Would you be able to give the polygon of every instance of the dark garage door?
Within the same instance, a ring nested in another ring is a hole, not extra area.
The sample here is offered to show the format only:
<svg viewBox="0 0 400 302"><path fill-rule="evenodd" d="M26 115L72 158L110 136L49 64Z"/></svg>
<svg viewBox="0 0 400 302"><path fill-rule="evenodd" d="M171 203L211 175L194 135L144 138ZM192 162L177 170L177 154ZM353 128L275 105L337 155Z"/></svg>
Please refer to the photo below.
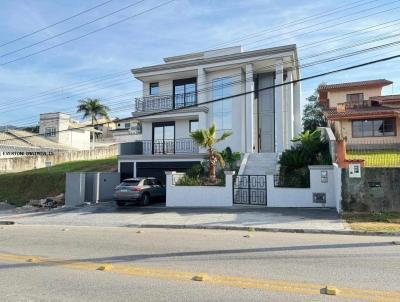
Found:
<svg viewBox="0 0 400 302"><path fill-rule="evenodd" d="M165 171L185 172L194 165L201 163L198 161L187 161L183 162L137 162L137 177L156 177L165 183Z"/></svg>
<svg viewBox="0 0 400 302"><path fill-rule="evenodd" d="M133 176L133 169L134 165L133 162L121 162L120 165L120 177L121 181L127 178L132 178Z"/></svg>

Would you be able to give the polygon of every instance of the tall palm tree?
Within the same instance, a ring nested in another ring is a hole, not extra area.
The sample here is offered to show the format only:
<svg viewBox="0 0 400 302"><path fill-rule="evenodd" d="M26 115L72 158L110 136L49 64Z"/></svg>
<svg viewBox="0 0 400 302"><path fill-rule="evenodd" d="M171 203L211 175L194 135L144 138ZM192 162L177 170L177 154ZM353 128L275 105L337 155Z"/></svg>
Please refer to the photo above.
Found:
<svg viewBox="0 0 400 302"><path fill-rule="evenodd" d="M83 118L91 117L91 125L94 126L94 122L97 121L97 117L109 118L108 113L109 109L110 110L108 106L103 105L99 99L86 98L86 99L79 100L79 104L77 107L77 113L83 113Z"/></svg>
<svg viewBox="0 0 400 302"><path fill-rule="evenodd" d="M224 167L224 162L223 158L219 152L214 149L214 145L221 141L222 141L229 137L233 132L224 132L218 139L216 136L216 132L217 130L214 122L209 129L201 129L194 132L190 135L193 140L201 147L206 148L208 153L209 171L209 177L211 182L216 182L216 170L217 162L220 162L221 166Z"/></svg>

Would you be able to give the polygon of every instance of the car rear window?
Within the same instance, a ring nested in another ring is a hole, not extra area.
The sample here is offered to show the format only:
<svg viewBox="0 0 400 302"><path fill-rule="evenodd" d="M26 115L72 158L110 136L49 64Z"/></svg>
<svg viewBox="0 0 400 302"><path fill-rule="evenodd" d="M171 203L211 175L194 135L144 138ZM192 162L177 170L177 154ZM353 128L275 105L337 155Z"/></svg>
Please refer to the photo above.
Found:
<svg viewBox="0 0 400 302"><path fill-rule="evenodd" d="M134 180L130 181L124 181L120 184L123 186L136 186L138 185L140 181L138 180Z"/></svg>

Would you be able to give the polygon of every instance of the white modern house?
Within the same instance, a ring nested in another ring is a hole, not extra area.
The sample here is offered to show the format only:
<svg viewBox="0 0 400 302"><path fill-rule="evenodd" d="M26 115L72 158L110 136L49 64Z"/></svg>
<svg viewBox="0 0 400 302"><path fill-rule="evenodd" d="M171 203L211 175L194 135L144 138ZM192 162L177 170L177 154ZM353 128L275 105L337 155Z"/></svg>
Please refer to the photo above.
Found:
<svg viewBox="0 0 400 302"><path fill-rule="evenodd" d="M233 151L238 151L245 154L240 173L251 174L266 174L275 168L277 155L290 146L292 138L301 131L300 110L300 82L291 83L300 77L296 45L285 46L244 52L241 47L231 47L164 58L163 64L132 69L133 76L143 83L143 97L136 99L133 118L141 122L143 140L137 143L121 145L119 160L119 169L122 178L133 176L163 176L167 170L182 171L204 158L204 150L199 149L190 137L190 132L200 128L208 127L215 121L219 132L232 131L233 135L216 147L221 150L229 145Z"/></svg>
<svg viewBox="0 0 400 302"><path fill-rule="evenodd" d="M39 130L39 134L48 139L59 144L76 149L81 150L89 150L91 146L90 132L92 131L90 126L83 127L80 123L71 119L70 115L64 113L58 112L54 112L50 113L46 113L40 114Z"/></svg>

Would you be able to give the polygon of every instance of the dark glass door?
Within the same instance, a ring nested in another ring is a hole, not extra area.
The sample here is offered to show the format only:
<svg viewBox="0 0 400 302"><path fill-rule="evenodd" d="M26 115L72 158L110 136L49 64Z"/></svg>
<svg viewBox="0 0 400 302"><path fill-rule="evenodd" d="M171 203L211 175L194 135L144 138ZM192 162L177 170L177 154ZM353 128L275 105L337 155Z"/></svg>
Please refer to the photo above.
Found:
<svg viewBox="0 0 400 302"><path fill-rule="evenodd" d="M173 82L174 98L174 108L180 108L192 105L194 105L197 103L196 90L196 78L191 78L189 79L176 80Z"/></svg>
<svg viewBox="0 0 400 302"><path fill-rule="evenodd" d="M160 123L153 123L153 154L171 154L175 153L175 122L164 122Z"/></svg>

